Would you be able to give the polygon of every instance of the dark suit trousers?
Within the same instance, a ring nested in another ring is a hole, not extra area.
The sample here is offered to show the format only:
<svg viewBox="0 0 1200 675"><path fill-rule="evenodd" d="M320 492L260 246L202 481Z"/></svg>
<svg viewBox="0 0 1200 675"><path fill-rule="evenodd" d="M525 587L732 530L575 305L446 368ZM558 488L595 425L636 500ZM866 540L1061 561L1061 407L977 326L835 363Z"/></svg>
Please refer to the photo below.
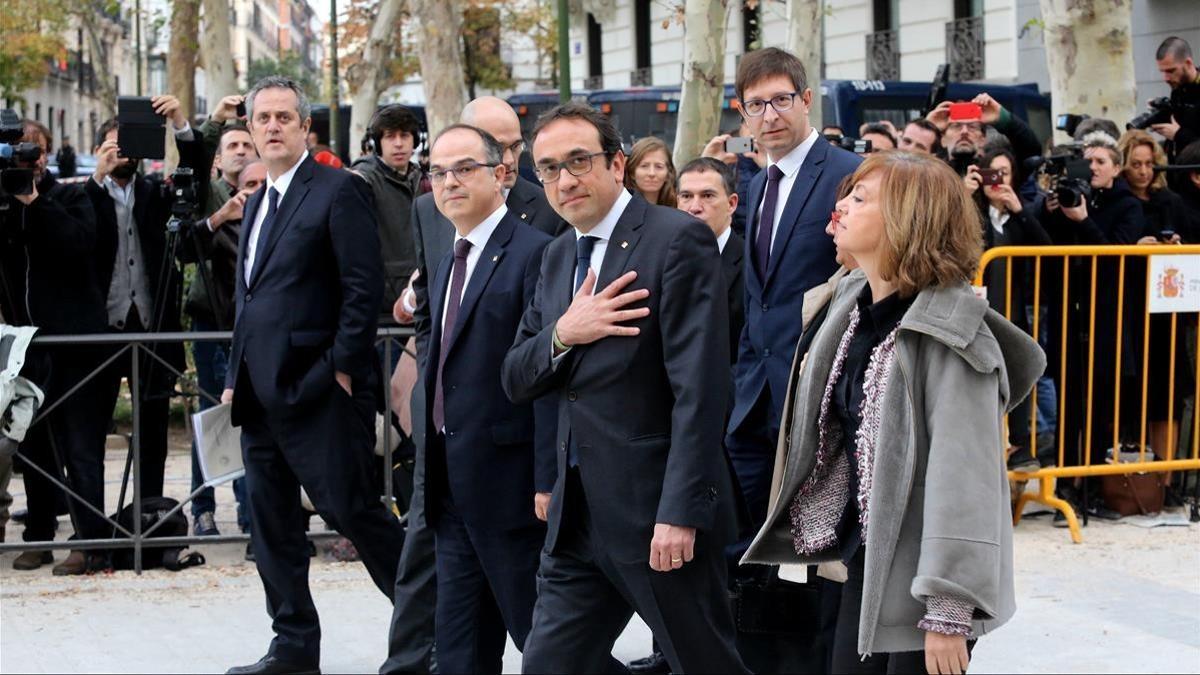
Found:
<svg viewBox="0 0 1200 675"><path fill-rule="evenodd" d="M774 466L776 446L779 432L777 416L770 410L769 392L765 386L757 400L738 428L730 431L726 437L726 449L735 474L739 489L746 505L750 520L748 527L739 532L739 540L744 544L757 533L766 519L770 488Z"/></svg>
<svg viewBox="0 0 1200 675"><path fill-rule="evenodd" d="M543 550L538 577L538 598L534 613L532 630L526 641L522 670L526 673L619 673L627 670L611 656L612 647L636 610L651 629L674 672L747 673L733 643L734 631L725 580L725 564L722 551L706 545L703 534L698 535L693 561L674 571L663 573L652 570L647 562L625 565L612 560L595 532L578 472L570 469L559 538L555 555Z"/></svg>
<svg viewBox="0 0 1200 675"><path fill-rule="evenodd" d="M352 398L334 383L326 398L298 412L248 422L243 426L242 443L251 516L252 544L276 635L268 653L287 661L314 666L319 663L320 626L308 585L309 558L306 545L305 520L298 492L303 486L321 516L354 544L373 581L390 600L403 536L402 527L378 498L379 490L372 480L374 398L370 387L361 387Z"/></svg>
<svg viewBox="0 0 1200 675"><path fill-rule="evenodd" d="M405 540L399 561L393 593L394 606L390 629L388 658L379 670L381 675L397 673L425 673L429 671L434 642L434 620L437 592L434 531L426 524L425 512L424 442L418 442L412 499L407 521ZM413 392L413 439L424 439L424 389L419 380Z"/></svg>
<svg viewBox="0 0 1200 675"><path fill-rule="evenodd" d="M545 540L545 528L537 526L513 531L496 531L468 526L461 517L451 498L447 496L441 502L436 527L437 594L436 629L438 671L448 673L501 673L507 633L519 648L523 648L531 626L536 596L536 579L541 549Z"/></svg>

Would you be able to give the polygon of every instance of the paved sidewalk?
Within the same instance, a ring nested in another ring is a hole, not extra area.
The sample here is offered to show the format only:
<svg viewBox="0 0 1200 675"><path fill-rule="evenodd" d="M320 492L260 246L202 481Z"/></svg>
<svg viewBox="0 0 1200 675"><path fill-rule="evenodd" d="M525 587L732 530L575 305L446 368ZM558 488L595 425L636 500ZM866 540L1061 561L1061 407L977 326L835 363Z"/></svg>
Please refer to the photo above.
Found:
<svg viewBox="0 0 1200 675"><path fill-rule="evenodd" d="M1051 528L1048 517L1026 519L1016 531L1018 613L1011 623L980 642L971 671L975 673L1028 672L1200 672L1200 530L1198 526L1150 529L1094 521L1084 532L1084 544L1072 545L1065 530ZM243 561L240 544L202 547L210 563L178 573L151 571L138 578L131 571L96 577L53 578L48 566L34 573L11 570L12 553L0 556L0 672L222 672L230 666L255 661L271 637L261 586L252 564ZM328 673L374 672L384 657L390 607L358 563L332 563L324 549L312 566L311 581L324 632L322 667ZM623 661L643 656L649 648L650 633L636 617L617 643L614 654ZM186 456L173 454L168 470L169 493L187 493ZM226 485L218 492L218 521L223 531L234 531L231 493ZM511 645L505 657L505 672L519 672L520 656ZM20 528L10 524L8 537L18 540ZM18 503L24 502L19 481L13 481ZM111 463L108 476L120 476Z"/></svg>

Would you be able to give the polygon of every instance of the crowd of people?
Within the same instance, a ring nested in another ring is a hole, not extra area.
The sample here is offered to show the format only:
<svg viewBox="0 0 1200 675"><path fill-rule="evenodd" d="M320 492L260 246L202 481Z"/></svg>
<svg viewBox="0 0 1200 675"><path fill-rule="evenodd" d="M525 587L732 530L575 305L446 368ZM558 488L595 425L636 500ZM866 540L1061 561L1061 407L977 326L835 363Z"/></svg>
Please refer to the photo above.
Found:
<svg viewBox="0 0 1200 675"><path fill-rule="evenodd" d="M1194 387L1195 355L1170 346L1170 321L1154 315L1148 336L1126 329L1145 315L1145 263L1127 262L1120 304L1116 262L1018 262L986 268L984 299L970 289L983 250L1000 246L1200 243L1200 77L1187 42L1169 37L1155 56L1172 93L1170 115L1121 134L1116 120L1082 119L1071 144L1044 149L1029 126L985 93L959 108L948 101L902 126L873 120L850 139L842 128L809 124L814 95L800 60L782 49L760 49L740 59L735 86L743 120L679 168L663 139L639 138L628 151L611 119L579 102L544 113L528 138L503 99L479 97L432 139L407 107L388 104L371 118L361 157L348 167L315 136L304 91L287 77L266 77L244 95L229 95L196 127L172 95L153 98L197 184L198 211L174 234L176 191L120 152L115 119L95 130L96 170L81 183L58 182L46 169L53 137L38 121L24 120L24 140L40 147L33 190L0 208L1 315L11 325L37 325L41 335L233 330L233 340L192 343L199 408L227 402L241 431L246 477L234 482L238 522L263 581L275 636L263 660L230 673L317 671L321 636L308 585L305 492L314 510L344 536L394 607L385 672L499 672L507 635L523 651L525 672L620 671L610 647L635 611L655 634L650 656L627 665L639 673L704 671L965 672L975 641L1014 613L1006 468L1103 460L1114 434L1140 422L1142 401L1124 395L1118 416L1109 415L1121 387L1148 377L1149 445L1160 458L1179 445L1183 402ZM104 451L122 381L135 377L129 356L108 345L34 347L24 371L57 406L23 441L26 542L51 541L64 511L82 540L113 536L104 514ZM182 344L149 342L138 364L141 497L162 496L170 406L186 362ZM376 412L385 412L415 463L413 494L405 527L377 500ZM771 595L790 592L786 567L816 566L796 604L811 615L809 635L798 638ZM218 535L214 500L193 449L191 524L196 535ZM396 344L389 362L375 334L380 321L415 327L409 359ZM54 566L56 576L109 568L107 552L78 550ZM54 562L50 550L27 550L12 565L30 571ZM62 177L73 169L74 150L57 151ZM1065 483L1059 490L1078 501L1088 488ZM382 386L391 386L393 410L383 411ZM55 476L83 500L63 499ZM1194 316L1179 323L1195 345ZM1002 412L1032 424L998 425Z"/></svg>

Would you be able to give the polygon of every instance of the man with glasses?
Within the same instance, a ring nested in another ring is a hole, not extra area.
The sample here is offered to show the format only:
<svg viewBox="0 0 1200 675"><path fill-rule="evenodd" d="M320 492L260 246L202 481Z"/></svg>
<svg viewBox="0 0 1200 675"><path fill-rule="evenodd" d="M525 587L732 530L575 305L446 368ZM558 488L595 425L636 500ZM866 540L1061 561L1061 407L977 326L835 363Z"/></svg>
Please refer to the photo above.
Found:
<svg viewBox="0 0 1200 675"><path fill-rule="evenodd" d="M412 505L409 513L404 549L397 576L389 658L381 669L382 673L424 671L433 665L433 608L436 603L436 587L433 534L426 526L423 510L423 446L425 435L424 423L426 402L422 383L418 381L412 393L411 406L417 456ZM471 101L463 110L459 121L484 130L505 146L502 162L506 169L502 189L508 210L522 223L553 236L565 230L567 226L549 205L541 188L517 175L517 165L524 146L519 119L507 102L495 97L486 96ZM396 302L392 312L398 317L412 316L415 325L418 378L424 372L432 329L429 301L429 284L438 262L451 251L455 230L452 223L438 208L432 193L418 198L412 208L411 229L416 249L417 271L408 288Z"/></svg>
<svg viewBox="0 0 1200 675"><path fill-rule="evenodd" d="M833 209L839 182L861 162L860 157L829 144L809 123L809 110L814 102L803 65L793 54L774 47L745 54L740 62L735 85L744 118L759 147L767 153L768 165L750 186L745 278L746 298L746 324L740 336L739 355L734 374L734 407L727 426L726 447L746 505L740 537L743 548L765 519L776 444L794 350L801 333L805 291L824 283L837 268L834 244L824 230Z"/></svg>
<svg viewBox="0 0 1200 675"><path fill-rule="evenodd" d="M1013 115L991 96L983 92L970 101L980 107L979 118L951 120L949 116L951 101L944 101L927 114L926 119L942 131L942 145L947 155L946 159L960 175L965 175L968 169L982 154L989 139L988 131L992 129L1007 139L1019 164L1028 158L1041 154L1041 146L1036 135L1026 123Z"/></svg>
<svg viewBox="0 0 1200 675"><path fill-rule="evenodd" d="M525 225L504 203L505 147L484 130L458 123L443 130L431 146L430 173L436 205L454 226L452 250L443 256L431 277L430 314L433 318L423 380L427 400L423 511L435 534L437 592L435 630L439 671L450 673L500 673L507 632L519 649L526 643L537 593L536 574L545 531L545 513L534 493L549 494L555 478L554 431L557 411L554 399L513 405L501 387L500 369L524 311L534 296L543 249L551 237Z"/></svg>
<svg viewBox="0 0 1200 675"><path fill-rule="evenodd" d="M674 672L747 672L733 645L733 623L727 596L724 550L734 531L731 487L721 448L721 428L728 397L728 379L708 368L729 358L725 290L716 239L705 224L675 209L652 205L622 187L626 161L619 134L609 118L583 103L571 102L542 114L532 132L535 166L550 205L575 229L547 245L533 302L526 311L501 373L504 389L516 403L551 395L558 403L557 477L549 504L547 537L538 574L538 599L524 651L523 672L622 672L610 651L635 610L649 624Z"/></svg>

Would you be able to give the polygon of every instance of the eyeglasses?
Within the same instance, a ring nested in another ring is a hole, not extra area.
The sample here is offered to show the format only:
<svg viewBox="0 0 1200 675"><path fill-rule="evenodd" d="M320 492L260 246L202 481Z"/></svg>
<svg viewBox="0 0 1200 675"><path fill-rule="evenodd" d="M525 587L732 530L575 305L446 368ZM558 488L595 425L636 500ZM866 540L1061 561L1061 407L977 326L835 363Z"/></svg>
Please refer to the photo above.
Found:
<svg viewBox="0 0 1200 675"><path fill-rule="evenodd" d="M544 184L556 182L565 168L572 176L581 176L591 171L593 167L593 158L601 156L606 156L610 153L601 151L596 153L573 155L562 162L548 163L537 166L535 170L540 181Z"/></svg>
<svg viewBox="0 0 1200 675"><path fill-rule="evenodd" d="M498 165L494 163L480 163L471 161L463 163L447 169L434 169L430 171L430 177L433 184L442 184L449 173L453 173L458 181L461 183L468 181L474 174L477 169L484 168L493 168Z"/></svg>
<svg viewBox="0 0 1200 675"><path fill-rule="evenodd" d="M966 130L980 133L984 130L981 122L952 122L948 125L947 130L953 130L957 131Z"/></svg>
<svg viewBox="0 0 1200 675"><path fill-rule="evenodd" d="M745 115L753 117L760 116L764 114L769 104L776 112L783 112L789 110L794 106L795 98L801 94L801 92L791 92L774 95L771 99L767 100L755 99L743 102L741 108Z"/></svg>

